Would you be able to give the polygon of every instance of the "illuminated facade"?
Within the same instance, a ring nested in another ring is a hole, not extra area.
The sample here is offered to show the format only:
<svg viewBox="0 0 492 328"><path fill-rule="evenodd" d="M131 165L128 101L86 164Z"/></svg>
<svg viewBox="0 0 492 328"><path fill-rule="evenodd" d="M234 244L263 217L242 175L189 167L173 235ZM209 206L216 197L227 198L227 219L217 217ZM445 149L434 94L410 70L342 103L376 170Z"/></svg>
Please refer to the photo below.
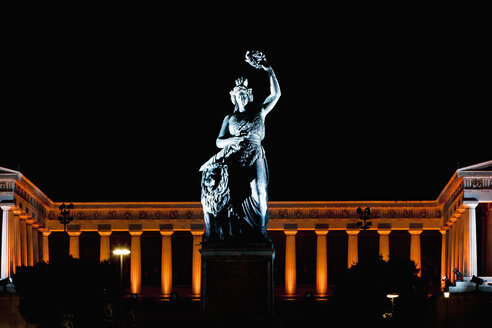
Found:
<svg viewBox="0 0 492 328"><path fill-rule="evenodd" d="M453 269L457 268L465 277L478 276L492 276L492 160L457 170L435 201L418 201L270 202L268 232L282 237L285 247L280 254L284 279L282 288L285 295L296 295L299 253L295 249L303 237L302 232L311 232L316 240L314 254L314 281L317 295L322 296L329 294L329 276L330 236L343 233L345 240L346 266L358 262L360 251L359 237L368 231L377 234L379 251L385 260L392 256L391 241L393 235L405 233L409 235L409 258L422 267L421 236L424 231L440 232L440 263L434 263L440 270L440 275L455 280ZM203 214L200 202L146 202L102 203L75 203L71 213L74 219L67 227L70 254L77 259L81 256L79 239L83 234L91 232L99 235L99 257L101 261L110 259L112 250L111 237L115 232L123 232L131 235L130 274L130 289L134 294L142 291L142 259L144 232L159 232L162 240L160 251L160 276L161 294L168 297L173 289L173 235L177 232L189 234L192 241L190 255L191 269L190 276L192 295L200 295L201 263L199 251L203 233ZM63 232L64 228L58 221L60 203L55 203L18 171L0 168L0 198L2 213L1 238L1 278L12 276L19 265L31 266L41 260L48 262L55 251L48 246L55 233ZM358 207L370 207L372 213L370 229L362 233L357 224L358 218L356 211Z"/></svg>

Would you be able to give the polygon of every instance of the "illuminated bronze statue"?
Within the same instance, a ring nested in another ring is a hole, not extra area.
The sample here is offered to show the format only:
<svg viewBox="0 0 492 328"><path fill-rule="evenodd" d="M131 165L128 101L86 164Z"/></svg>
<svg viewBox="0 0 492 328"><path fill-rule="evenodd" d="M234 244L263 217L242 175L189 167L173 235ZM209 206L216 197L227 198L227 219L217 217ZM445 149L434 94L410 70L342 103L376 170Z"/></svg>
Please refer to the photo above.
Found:
<svg viewBox="0 0 492 328"><path fill-rule="evenodd" d="M259 108L255 109L248 106L253 100L252 88L248 88L248 80L242 77L238 78L235 82L235 86L230 92L231 101L234 105L234 112L224 118L220 132L216 141L217 147L222 149L203 165L200 169L202 173L202 194L201 198L204 212L205 226L205 232L204 241L235 240L251 241L260 239L268 241L266 230L268 219L268 170L265 152L261 144L265 136L265 118L275 105L280 97L280 91L278 82L273 70L266 60L264 54L258 51L247 51L246 56L246 62L258 69L263 69L268 73L270 84L270 94Z"/></svg>

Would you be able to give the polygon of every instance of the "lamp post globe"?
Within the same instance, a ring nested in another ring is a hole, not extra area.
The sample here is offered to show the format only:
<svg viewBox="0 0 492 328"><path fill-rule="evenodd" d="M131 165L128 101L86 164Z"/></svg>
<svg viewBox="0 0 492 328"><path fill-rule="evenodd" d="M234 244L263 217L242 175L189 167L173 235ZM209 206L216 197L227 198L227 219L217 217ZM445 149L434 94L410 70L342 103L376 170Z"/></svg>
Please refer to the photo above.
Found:
<svg viewBox="0 0 492 328"><path fill-rule="evenodd" d="M128 255L130 254L130 250L123 248L118 248L112 251L114 255L119 255L120 259L120 295L123 296L123 257L124 255Z"/></svg>

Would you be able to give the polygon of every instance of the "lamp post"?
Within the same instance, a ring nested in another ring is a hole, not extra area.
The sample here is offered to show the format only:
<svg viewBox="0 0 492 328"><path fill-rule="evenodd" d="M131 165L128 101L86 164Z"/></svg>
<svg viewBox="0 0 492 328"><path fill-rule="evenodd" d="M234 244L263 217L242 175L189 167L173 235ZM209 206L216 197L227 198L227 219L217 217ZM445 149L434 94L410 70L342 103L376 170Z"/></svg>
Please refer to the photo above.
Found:
<svg viewBox="0 0 492 328"><path fill-rule="evenodd" d="M385 313L384 312L383 317L384 319L388 319L393 318L394 314L394 299L399 297L399 295L395 293L390 293L386 295L391 301L391 312Z"/></svg>
<svg viewBox="0 0 492 328"><path fill-rule="evenodd" d="M392 294L387 294L387 298L390 298L391 299L392 309L392 314L394 311L394 299L399 297L399 295L394 293L390 293Z"/></svg>
<svg viewBox="0 0 492 328"><path fill-rule="evenodd" d="M364 211L359 207L356 212L359 216L361 220L357 222L357 226L362 230L366 230L370 228L372 225L372 223L373 222L369 221L371 216L370 208L368 207L366 207Z"/></svg>
<svg viewBox="0 0 492 328"><path fill-rule="evenodd" d="M123 256L125 255L129 255L131 250L120 248L113 250L113 254L121 256L120 257L120 295L123 296Z"/></svg>
<svg viewBox="0 0 492 328"><path fill-rule="evenodd" d="M65 256L66 251L67 235L67 231L66 227L68 223L70 223L73 219L73 218L70 214L70 210L74 208L73 203L66 205L63 202L59 207L60 212L60 216L58 218L59 222L64 225L64 230L65 236L64 234L63 252L63 256Z"/></svg>
<svg viewBox="0 0 492 328"><path fill-rule="evenodd" d="M449 301L450 293L449 291L445 291L443 294L445 299L446 309L445 316L445 320L446 324L445 327L448 327L449 307Z"/></svg>

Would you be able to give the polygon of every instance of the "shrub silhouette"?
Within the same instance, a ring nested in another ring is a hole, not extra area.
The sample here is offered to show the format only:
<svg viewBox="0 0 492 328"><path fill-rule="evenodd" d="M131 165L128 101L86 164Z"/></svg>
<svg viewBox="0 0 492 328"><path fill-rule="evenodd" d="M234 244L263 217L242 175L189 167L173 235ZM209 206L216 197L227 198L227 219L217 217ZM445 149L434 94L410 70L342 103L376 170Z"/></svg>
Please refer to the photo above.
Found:
<svg viewBox="0 0 492 328"><path fill-rule="evenodd" d="M422 317L423 292L421 279L417 275L419 271L416 267L414 262L406 259L397 258L384 261L380 256L359 261L345 272L336 287L334 297L337 306L341 321L354 326L378 323L390 320L394 323L398 322L402 325L409 325ZM386 296L390 293L395 293L399 295L395 302L393 318L389 319L383 319L382 315L391 311L391 302Z"/></svg>
<svg viewBox="0 0 492 328"><path fill-rule="evenodd" d="M50 263L40 262L32 267L19 266L13 280L16 290L20 297L20 313L28 321L36 324L40 327L58 327L62 316L66 314L73 315L77 326L96 326L102 320L102 309L104 298L117 295L119 286L119 278L117 266L104 262L83 261L69 257L56 261L50 261Z"/></svg>

